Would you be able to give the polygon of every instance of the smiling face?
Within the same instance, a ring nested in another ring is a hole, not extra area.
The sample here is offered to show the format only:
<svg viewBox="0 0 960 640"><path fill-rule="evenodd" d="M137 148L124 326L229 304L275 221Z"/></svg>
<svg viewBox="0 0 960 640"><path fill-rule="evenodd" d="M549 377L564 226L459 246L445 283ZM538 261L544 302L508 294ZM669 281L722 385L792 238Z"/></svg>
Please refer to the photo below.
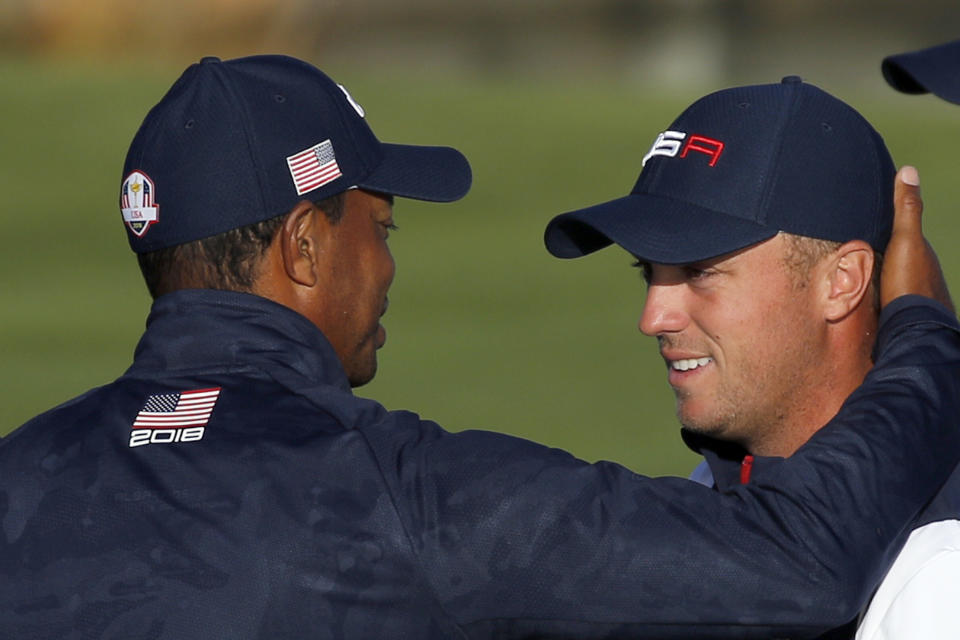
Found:
<svg viewBox="0 0 960 640"><path fill-rule="evenodd" d="M640 323L642 333L657 337L668 372L668 380L675 393L678 419L686 428L717 438L737 442L759 455L777 448L769 443L781 441L794 422L806 420L816 386L829 380L829 359L826 353L826 329L816 299L816 286L799 287L783 261L785 238L780 235L741 251L693 265L644 265L649 290Z"/></svg>

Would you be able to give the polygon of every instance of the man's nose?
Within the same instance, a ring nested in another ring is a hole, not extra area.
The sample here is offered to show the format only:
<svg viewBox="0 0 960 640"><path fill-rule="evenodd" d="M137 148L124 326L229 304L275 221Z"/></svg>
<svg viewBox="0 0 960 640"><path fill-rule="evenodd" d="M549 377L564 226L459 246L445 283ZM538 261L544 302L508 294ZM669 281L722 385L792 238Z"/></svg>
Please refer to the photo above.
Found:
<svg viewBox="0 0 960 640"><path fill-rule="evenodd" d="M678 284L652 284L648 286L646 299L638 326L641 332L646 335L654 337L668 333L675 333L683 330L689 322L689 316L684 308L683 299L683 286Z"/></svg>

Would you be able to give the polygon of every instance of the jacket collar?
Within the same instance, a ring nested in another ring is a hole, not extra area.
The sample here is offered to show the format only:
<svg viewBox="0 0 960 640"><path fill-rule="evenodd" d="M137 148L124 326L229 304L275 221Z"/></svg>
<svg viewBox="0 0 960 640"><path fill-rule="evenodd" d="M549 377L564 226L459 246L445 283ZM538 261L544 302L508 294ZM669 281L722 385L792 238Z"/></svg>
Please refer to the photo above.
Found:
<svg viewBox="0 0 960 640"><path fill-rule="evenodd" d="M227 291L199 289L179 291L162 296L153 303L144 334L136 348L134 362L127 375L139 375L180 370L208 370L216 368L254 367L263 370L283 384L294 389L322 384L350 394L350 387L343 369L331 345L319 329L303 316L288 308L256 295Z"/></svg>
<svg viewBox="0 0 960 640"><path fill-rule="evenodd" d="M681 429L681 436L689 448L703 456L711 472L717 490L723 491L742 484L744 458L749 455L748 451L739 445L731 442L716 439L685 429ZM762 481L765 473L771 462L783 459L778 457L751 456L751 467L748 474L750 482L757 482Z"/></svg>
<svg viewBox="0 0 960 640"><path fill-rule="evenodd" d="M743 461L748 452L737 444L711 438L682 428L681 435L688 447L703 456L712 476L714 487L719 491L723 492L742 484L741 479ZM943 488L923 509L912 526L917 527L933 522L957 519L960 512L960 467L959 465ZM751 484L764 482L766 475L769 471L771 462L783 459L778 457L753 456L749 480Z"/></svg>

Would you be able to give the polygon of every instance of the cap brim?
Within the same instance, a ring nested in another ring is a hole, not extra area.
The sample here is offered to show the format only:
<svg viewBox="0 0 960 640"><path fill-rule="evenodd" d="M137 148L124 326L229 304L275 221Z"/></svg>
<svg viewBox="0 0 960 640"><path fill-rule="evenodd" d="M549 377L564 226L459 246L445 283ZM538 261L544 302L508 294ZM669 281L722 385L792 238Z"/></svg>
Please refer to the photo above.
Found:
<svg viewBox="0 0 960 640"><path fill-rule="evenodd" d="M921 50L889 56L882 61L881 69L884 77L890 86L899 91L910 94L932 93L945 100L960 104L960 40Z"/></svg>
<svg viewBox="0 0 960 640"><path fill-rule="evenodd" d="M663 264L687 264L712 258L744 248L775 236L779 232L753 222L672 199L646 194L633 194L616 200L559 215L552 219L546 229L544 239L548 251L558 258L574 258L583 256L616 243L638 259Z"/></svg>
<svg viewBox="0 0 960 640"><path fill-rule="evenodd" d="M449 202L457 200L466 195L472 183L472 174L470 166L464 155L454 148L405 145L382 143L383 161L357 187L401 197L437 202Z"/></svg>

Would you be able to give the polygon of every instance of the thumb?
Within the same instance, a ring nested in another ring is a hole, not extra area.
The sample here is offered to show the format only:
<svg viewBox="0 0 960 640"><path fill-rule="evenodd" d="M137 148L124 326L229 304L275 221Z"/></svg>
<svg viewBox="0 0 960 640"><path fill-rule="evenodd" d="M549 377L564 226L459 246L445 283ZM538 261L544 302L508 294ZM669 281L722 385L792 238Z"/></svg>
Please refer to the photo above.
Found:
<svg viewBox="0 0 960 640"><path fill-rule="evenodd" d="M923 205L919 187L919 176L915 167L905 166L898 173L895 182L894 200L895 210L891 237L884 256L881 279L881 304L885 305L901 295L916 294L933 298L952 311L954 309L938 259L932 248L923 236L921 221Z"/></svg>
<svg viewBox="0 0 960 640"><path fill-rule="evenodd" d="M922 225L921 220L923 209L923 204L919 184L919 175L917 169L912 166L904 166L899 170L895 182L894 198L895 210L893 225L893 232L899 234L922 235Z"/></svg>

